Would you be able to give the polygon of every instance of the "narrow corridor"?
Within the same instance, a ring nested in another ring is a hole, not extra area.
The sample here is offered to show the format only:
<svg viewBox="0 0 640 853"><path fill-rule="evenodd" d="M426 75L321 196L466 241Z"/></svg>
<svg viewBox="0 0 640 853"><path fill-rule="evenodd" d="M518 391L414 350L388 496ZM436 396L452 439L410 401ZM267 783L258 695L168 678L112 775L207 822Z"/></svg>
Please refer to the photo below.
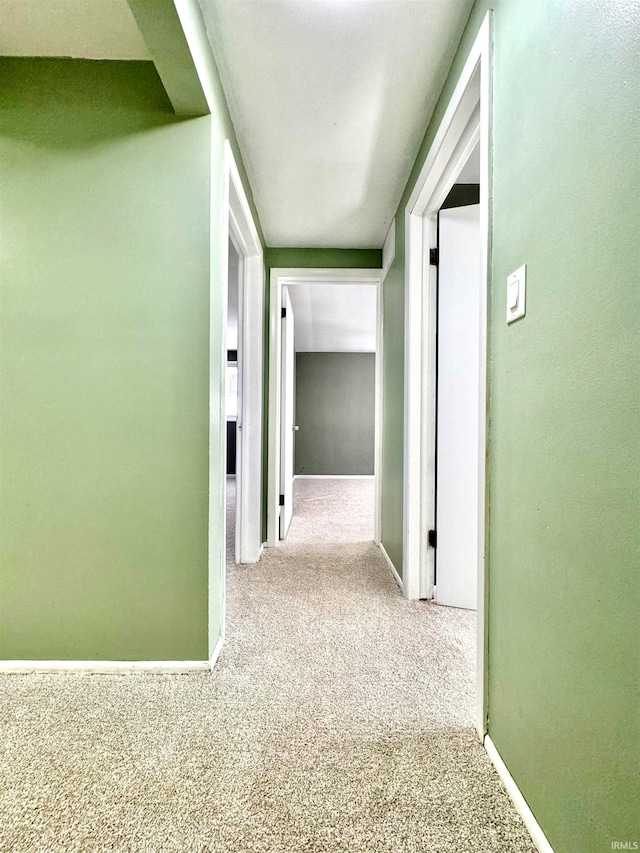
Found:
<svg viewBox="0 0 640 853"><path fill-rule="evenodd" d="M229 566L227 641L213 674L165 675L36 675L3 677L1 707L2 755L0 851L214 851L221 853L336 853L434 851L438 853L533 853L534 849L473 729L475 613L404 600L373 542L373 480L295 480L295 514L287 541L265 552L258 566Z"/></svg>

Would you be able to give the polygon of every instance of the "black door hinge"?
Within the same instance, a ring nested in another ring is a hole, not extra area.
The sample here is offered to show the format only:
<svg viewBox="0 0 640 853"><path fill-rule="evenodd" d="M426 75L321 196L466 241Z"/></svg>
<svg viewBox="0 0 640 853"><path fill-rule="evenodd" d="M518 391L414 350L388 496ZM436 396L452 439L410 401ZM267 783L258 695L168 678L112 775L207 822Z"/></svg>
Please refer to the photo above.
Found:
<svg viewBox="0 0 640 853"><path fill-rule="evenodd" d="M281 310L281 317L282 319L286 318L286 307L282 307Z"/></svg>
<svg viewBox="0 0 640 853"><path fill-rule="evenodd" d="M279 497L279 504L280 506L284 506L285 504L285 496L281 494Z"/></svg>
<svg viewBox="0 0 640 853"><path fill-rule="evenodd" d="M437 531L433 529L428 531L428 544L435 549L437 546Z"/></svg>
<svg viewBox="0 0 640 853"><path fill-rule="evenodd" d="M439 251L437 247L430 249L429 256L429 261L430 265L438 267L439 263Z"/></svg>

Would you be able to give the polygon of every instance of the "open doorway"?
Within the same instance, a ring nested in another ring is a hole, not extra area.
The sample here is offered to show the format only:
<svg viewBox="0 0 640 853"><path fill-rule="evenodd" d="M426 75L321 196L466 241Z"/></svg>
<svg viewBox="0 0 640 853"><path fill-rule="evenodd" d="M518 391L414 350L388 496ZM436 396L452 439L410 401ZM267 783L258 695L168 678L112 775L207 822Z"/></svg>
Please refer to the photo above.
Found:
<svg viewBox="0 0 640 853"><path fill-rule="evenodd" d="M371 489L375 489L379 440L380 377L378 343L378 300L381 270L271 270L271 322L270 359L268 521L268 545L273 546L286 536L294 510L294 493L303 489L302 481L369 480ZM371 533L373 538L376 518L372 517Z"/></svg>
<svg viewBox="0 0 640 853"><path fill-rule="evenodd" d="M236 476L241 469L241 447L238 438L238 425L242 400L242 373L239 362L239 354L242 350L239 345L240 333L239 319L241 262L240 254L230 237L228 247L228 288L227 292L226 365L226 379L225 412L227 449L226 454L226 562L239 562L240 540L242 518L237 518L238 493L241 488L240 478Z"/></svg>
<svg viewBox="0 0 640 853"><path fill-rule="evenodd" d="M262 552L262 440L264 264L262 246L228 139L224 146L223 220L211 248L213 262L210 286L210 371L209 494L209 565L210 588L209 611L209 646L210 666L214 665L224 642L224 618L226 606L227 518L227 498L235 497L232 520L234 530L230 549L236 563L256 563ZM234 496L228 495L228 472L235 459ZM234 434L236 443L235 452L228 446ZM217 177L211 193L220 191Z"/></svg>
<svg viewBox="0 0 640 853"><path fill-rule="evenodd" d="M230 466L235 468L234 561L240 563L253 563L259 559L262 547L261 526L262 459L262 422L263 260L261 244L230 146L225 142L225 179L226 213L222 236L222 248L226 262L223 286L226 314L222 351L224 385L220 415L225 451L223 460L222 497L226 517L227 477ZM227 444L235 438L235 453ZM215 513L217 504L212 503L211 511Z"/></svg>
<svg viewBox="0 0 640 853"><path fill-rule="evenodd" d="M477 574L476 557L478 534L477 491L481 459L478 441L479 419L479 382L481 335L480 301L480 168L479 145L476 145L437 214L437 256L431 258L436 268L436 298L434 524L428 534L428 544L434 549L433 598L436 603L475 610L477 606Z"/></svg>
<svg viewBox="0 0 640 853"><path fill-rule="evenodd" d="M479 32L406 207L405 358L406 362L403 571L404 595L477 610L476 727L482 738L487 732L486 681L485 564L487 521L486 513L487 305L489 247L490 131L490 37L491 17L488 13Z"/></svg>

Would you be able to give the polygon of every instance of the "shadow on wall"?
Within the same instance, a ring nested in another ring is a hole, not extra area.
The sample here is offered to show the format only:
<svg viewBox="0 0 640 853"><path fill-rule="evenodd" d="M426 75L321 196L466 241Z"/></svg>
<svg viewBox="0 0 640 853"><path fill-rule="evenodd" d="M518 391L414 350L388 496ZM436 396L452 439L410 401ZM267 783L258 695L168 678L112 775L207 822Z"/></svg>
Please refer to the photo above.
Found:
<svg viewBox="0 0 640 853"><path fill-rule="evenodd" d="M4 115L2 137L24 139L39 147L65 150L84 149L107 141L125 137L168 125L195 120L177 118L152 61L104 61L52 58L25 58L3 57L0 61L0 72L3 82L0 92L0 108Z"/></svg>

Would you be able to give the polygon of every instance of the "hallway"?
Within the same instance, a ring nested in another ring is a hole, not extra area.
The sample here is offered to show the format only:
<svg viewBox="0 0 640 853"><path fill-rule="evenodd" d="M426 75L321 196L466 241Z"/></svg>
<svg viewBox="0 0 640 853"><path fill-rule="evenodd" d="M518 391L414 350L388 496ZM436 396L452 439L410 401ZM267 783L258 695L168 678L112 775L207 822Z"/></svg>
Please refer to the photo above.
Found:
<svg viewBox="0 0 640 853"><path fill-rule="evenodd" d="M3 751L0 787L0 851L215 851L221 853L434 851L438 853L531 853L534 849L473 730L474 614L404 600L373 542L373 480L296 480L295 513L287 542L265 552L258 566L229 567L227 640L214 673L198 675L4 675L0 702Z"/></svg>

